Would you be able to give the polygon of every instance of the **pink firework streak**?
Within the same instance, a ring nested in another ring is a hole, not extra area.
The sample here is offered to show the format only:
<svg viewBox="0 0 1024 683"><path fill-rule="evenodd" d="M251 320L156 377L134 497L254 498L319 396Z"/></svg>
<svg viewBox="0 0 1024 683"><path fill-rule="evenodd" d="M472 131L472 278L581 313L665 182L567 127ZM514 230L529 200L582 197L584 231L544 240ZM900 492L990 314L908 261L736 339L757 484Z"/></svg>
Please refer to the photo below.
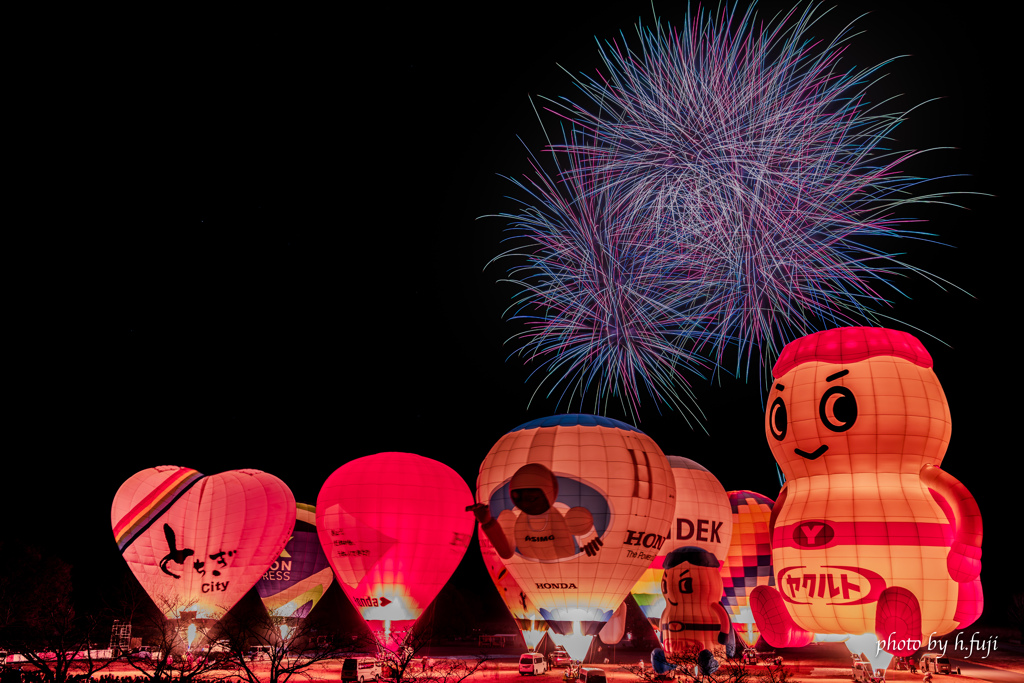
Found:
<svg viewBox="0 0 1024 683"><path fill-rule="evenodd" d="M884 113L868 100L868 89L891 60L867 69L843 72L839 59L851 35L850 26L830 42L814 42L808 33L817 19L814 6L755 27L752 7L739 19L734 11L689 14L683 27L638 27L639 50L609 42L600 49L604 67L594 76L576 78L583 105L567 99L551 100L570 132L549 151L561 166L553 180L535 165L535 178L516 185L530 193L518 214L504 214L527 245L509 252L527 260L510 278L524 286L515 314L531 316L520 350L546 370L547 377L582 394L594 388L599 398L617 394L634 414L643 388L659 403L681 404L673 385L687 387L683 373L704 367L701 357L721 369L731 348L735 351L734 374L769 378L770 361L789 340L829 326L878 324L890 303L885 293L898 293L893 277L916 273L938 284L938 278L866 243L878 237L927 239L928 235L904 227L918 219L897 215L908 204L934 201L941 196L916 194L924 178L903 174L898 168L920 151L895 152L887 147L907 112Z"/></svg>

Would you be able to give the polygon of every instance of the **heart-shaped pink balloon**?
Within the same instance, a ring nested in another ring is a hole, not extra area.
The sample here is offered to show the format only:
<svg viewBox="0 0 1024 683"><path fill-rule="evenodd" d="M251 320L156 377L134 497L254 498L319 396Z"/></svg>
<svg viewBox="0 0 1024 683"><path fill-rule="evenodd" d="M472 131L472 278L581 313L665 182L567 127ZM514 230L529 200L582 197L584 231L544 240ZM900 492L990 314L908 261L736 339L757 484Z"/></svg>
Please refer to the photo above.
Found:
<svg viewBox="0 0 1024 683"><path fill-rule="evenodd" d="M238 470L207 476L186 467L163 466L142 470L122 484L114 499L110 518L116 542L133 573L161 611L170 618L177 618L181 612L196 612L199 618L219 618L252 588L283 550L294 528L296 513L294 496L281 479L258 470Z"/></svg>

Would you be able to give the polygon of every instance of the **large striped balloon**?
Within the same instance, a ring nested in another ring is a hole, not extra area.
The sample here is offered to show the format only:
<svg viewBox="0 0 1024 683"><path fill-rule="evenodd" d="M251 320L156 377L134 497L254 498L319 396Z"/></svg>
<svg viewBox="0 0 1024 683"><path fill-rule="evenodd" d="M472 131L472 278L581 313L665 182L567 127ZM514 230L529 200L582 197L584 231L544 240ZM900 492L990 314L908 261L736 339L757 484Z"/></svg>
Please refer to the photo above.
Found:
<svg viewBox="0 0 1024 683"><path fill-rule="evenodd" d="M482 463L476 487L477 510L483 529L503 558L506 567L546 619L555 643L564 644L570 655L582 659L591 637L599 632L655 557L675 508L675 484L666 458L652 438L626 423L590 415L560 415L529 422L509 432L496 443Z"/></svg>

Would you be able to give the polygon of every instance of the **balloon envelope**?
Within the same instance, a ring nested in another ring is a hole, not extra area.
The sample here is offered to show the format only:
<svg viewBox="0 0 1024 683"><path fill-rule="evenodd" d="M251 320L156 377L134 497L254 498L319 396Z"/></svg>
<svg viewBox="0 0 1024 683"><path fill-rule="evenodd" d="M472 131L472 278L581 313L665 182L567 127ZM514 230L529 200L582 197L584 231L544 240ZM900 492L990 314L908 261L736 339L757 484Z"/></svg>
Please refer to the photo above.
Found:
<svg viewBox="0 0 1024 683"><path fill-rule="evenodd" d="M725 595L723 602L733 624L734 630L746 647L753 647L760 636L749 605L749 594L758 585L774 586L775 582L772 570L772 554L769 524L774 500L749 490L728 492L733 514L732 538L728 553L721 569Z"/></svg>
<svg viewBox="0 0 1024 683"><path fill-rule="evenodd" d="M257 470L238 470L207 476L189 468L165 466L143 470L126 481L117 491L110 514L115 539L130 569L161 611L169 618L177 618L182 611L195 612L198 618L219 618L250 590L282 551L295 524L295 500L289 488L277 477Z"/></svg>
<svg viewBox="0 0 1024 683"><path fill-rule="evenodd" d="M980 580L982 528L980 509L968 490L941 467L951 435L950 411L930 355L918 339L905 332L883 328L845 327L807 335L785 346L773 370L775 381L768 396L764 425L767 441L786 480L775 509L772 545L778 592L758 591L766 599L759 618L765 638L777 646L799 633L872 634L893 654L905 657L918 649L907 645L969 625L980 615L983 603Z"/></svg>
<svg viewBox="0 0 1024 683"><path fill-rule="evenodd" d="M480 534L478 539L485 566L491 579L521 632L527 647L532 650L536 648L548 626L539 611L506 568L486 535Z"/></svg>
<svg viewBox="0 0 1024 683"><path fill-rule="evenodd" d="M633 427L611 419L586 415L564 415L527 422L499 439L481 465L476 492L477 502L487 505L513 552L504 562L506 567L546 619L557 643L560 635L593 636L601 629L657 554L675 507L674 483L668 462L654 440ZM564 644L571 655L581 658L590 639ZM544 504L524 503L525 497L537 496ZM529 509L517 507L513 494Z"/></svg>
<svg viewBox="0 0 1024 683"><path fill-rule="evenodd" d="M321 545L316 529L315 506L298 503L294 530L284 549L256 584L256 589L268 611L276 616L291 618L302 618L307 616L329 587L334 577Z"/></svg>
<svg viewBox="0 0 1024 683"><path fill-rule="evenodd" d="M671 466L676 488L676 502L674 518L658 555L631 591L648 619L657 632L666 603L662 591L662 578L664 571L664 556L674 549L686 546L698 547L710 552L721 562L725 560L732 538L733 516L730 501L723 486L711 472L693 460L677 456L666 456Z"/></svg>
<svg viewBox="0 0 1024 683"><path fill-rule="evenodd" d="M348 597L373 631L388 632L409 629L444 586L463 557L473 532L474 517L466 508L472 504L472 495L466 482L452 469L437 461L409 453L387 452L356 459L340 467L325 482L317 499L317 527L322 547Z"/></svg>

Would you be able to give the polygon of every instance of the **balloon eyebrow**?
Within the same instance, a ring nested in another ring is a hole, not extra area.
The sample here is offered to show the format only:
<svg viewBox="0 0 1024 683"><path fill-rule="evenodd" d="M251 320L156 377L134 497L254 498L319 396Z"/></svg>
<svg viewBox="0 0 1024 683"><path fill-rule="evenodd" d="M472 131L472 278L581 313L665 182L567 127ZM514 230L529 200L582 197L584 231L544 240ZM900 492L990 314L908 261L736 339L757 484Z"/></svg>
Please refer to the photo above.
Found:
<svg viewBox="0 0 1024 683"><path fill-rule="evenodd" d="M826 377L826 381L829 382L833 381L848 374L849 374L849 370L844 369L830 376Z"/></svg>
<svg viewBox="0 0 1024 683"><path fill-rule="evenodd" d="M780 391L785 389L784 385L780 384L782 383L777 383L775 386L776 389L780 390Z"/></svg>

